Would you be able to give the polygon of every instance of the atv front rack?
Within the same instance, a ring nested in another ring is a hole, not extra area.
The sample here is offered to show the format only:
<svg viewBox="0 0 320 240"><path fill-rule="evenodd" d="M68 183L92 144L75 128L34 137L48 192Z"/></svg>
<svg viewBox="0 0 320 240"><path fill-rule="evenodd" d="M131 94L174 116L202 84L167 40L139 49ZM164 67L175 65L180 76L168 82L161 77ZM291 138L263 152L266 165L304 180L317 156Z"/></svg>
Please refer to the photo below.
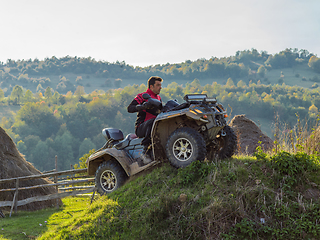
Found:
<svg viewBox="0 0 320 240"><path fill-rule="evenodd" d="M198 103L203 103L214 104L218 101L214 98L207 98L209 97L205 94L188 94L184 96L184 100L189 103L193 103L197 104Z"/></svg>

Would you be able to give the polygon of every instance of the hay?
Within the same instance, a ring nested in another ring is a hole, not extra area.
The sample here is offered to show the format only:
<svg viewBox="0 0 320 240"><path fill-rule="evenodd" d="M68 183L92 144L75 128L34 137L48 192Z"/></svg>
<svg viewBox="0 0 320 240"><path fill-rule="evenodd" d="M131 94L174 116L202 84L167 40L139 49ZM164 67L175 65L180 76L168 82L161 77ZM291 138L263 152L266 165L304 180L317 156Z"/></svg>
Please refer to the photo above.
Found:
<svg viewBox="0 0 320 240"><path fill-rule="evenodd" d="M272 139L265 135L255 123L244 115L237 115L231 120L230 125L230 126L234 131L237 136L238 142L238 153L242 154L251 155L253 154L258 146L261 146L264 151L267 151L272 149L273 147L273 143ZM261 142L261 144L258 143Z"/></svg>
<svg viewBox="0 0 320 240"><path fill-rule="evenodd" d="M25 160L16 147L12 139L8 136L4 130L0 126L0 179L4 179L27 176L33 175L37 175L42 174L34 166ZM40 196L56 193L58 191L53 187L45 187L41 188L27 190L20 190L18 196L18 200L26 199L31 197ZM32 203L22 206L18 207L19 210L36 210L45 208L53 206L56 204L56 200L48 200L46 201L36 202ZM38 185L49 183L53 183L47 179L35 179L33 180L26 180L20 181L19 186L22 187ZM14 192L0 192L0 201L13 201ZM15 182L6 183L0 184L0 189L15 188ZM59 204L63 203L59 198Z"/></svg>

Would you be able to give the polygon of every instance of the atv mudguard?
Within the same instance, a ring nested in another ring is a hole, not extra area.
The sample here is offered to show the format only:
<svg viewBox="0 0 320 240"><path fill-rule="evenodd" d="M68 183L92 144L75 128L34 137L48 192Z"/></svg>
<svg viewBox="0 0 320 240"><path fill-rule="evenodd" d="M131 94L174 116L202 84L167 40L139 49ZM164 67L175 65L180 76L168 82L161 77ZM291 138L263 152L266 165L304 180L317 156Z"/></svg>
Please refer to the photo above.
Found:
<svg viewBox="0 0 320 240"><path fill-rule="evenodd" d="M188 108L185 109L179 110L177 110L159 114L154 122L151 134L151 139L154 141L156 137L161 143L163 149L165 149L166 142L169 136L173 131L182 126L186 124L185 119L185 118L190 119L193 124L190 125L198 126L204 123L204 122L200 120L200 116L193 112Z"/></svg>
<svg viewBox="0 0 320 240"><path fill-rule="evenodd" d="M128 156L124 150L118 150L115 148L107 148L105 149L99 150L93 154L87 159L86 163L88 170L88 175L94 175L97 169L102 162L114 160L118 162L124 170L128 177L129 176L130 176L142 171L155 163L156 162L151 162L151 163L144 166L140 167L137 162L133 162L129 156L128 158Z"/></svg>
<svg viewBox="0 0 320 240"><path fill-rule="evenodd" d="M164 149L168 138L171 133L178 128L186 125L197 130L199 126L204 125L208 131L211 139L215 138L218 133L224 126L219 126L214 118L214 114L208 114L208 119L204 119L202 115L206 114L202 112L198 105L193 105L191 107L179 110L162 113L158 115L154 123L152 128L151 137L153 144L153 146L157 146L157 142L161 142L162 149ZM154 151L154 155L157 159L159 154Z"/></svg>

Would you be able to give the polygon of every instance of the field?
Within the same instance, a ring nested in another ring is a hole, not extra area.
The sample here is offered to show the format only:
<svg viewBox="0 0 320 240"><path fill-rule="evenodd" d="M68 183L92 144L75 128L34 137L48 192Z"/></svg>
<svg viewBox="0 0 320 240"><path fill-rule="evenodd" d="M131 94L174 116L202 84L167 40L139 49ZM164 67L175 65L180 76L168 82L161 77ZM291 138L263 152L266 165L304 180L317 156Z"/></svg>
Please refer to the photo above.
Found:
<svg viewBox="0 0 320 240"><path fill-rule="evenodd" d="M293 86L299 86L307 88L309 88L315 83L311 81L308 80L316 76L320 79L320 74L318 74L310 70L310 68L306 65L299 65L294 68L277 69L271 70L267 72L266 76L270 82L270 84L279 84L278 81L280 79L281 73L283 74L284 78L283 78L286 85ZM307 81L302 81L303 76L304 77L305 77ZM295 75L298 74L297 76Z"/></svg>
<svg viewBox="0 0 320 240"><path fill-rule="evenodd" d="M11 218L8 216L10 212L4 212L7 217L3 219L0 219L0 239L10 239L15 240L30 239L34 239L40 236L42 233L50 231L54 228L70 218L75 217L81 212L88 208L90 204L91 195L84 195L82 196L63 198L63 205L60 209L52 208L32 212L20 211L19 210L17 214L13 214Z"/></svg>

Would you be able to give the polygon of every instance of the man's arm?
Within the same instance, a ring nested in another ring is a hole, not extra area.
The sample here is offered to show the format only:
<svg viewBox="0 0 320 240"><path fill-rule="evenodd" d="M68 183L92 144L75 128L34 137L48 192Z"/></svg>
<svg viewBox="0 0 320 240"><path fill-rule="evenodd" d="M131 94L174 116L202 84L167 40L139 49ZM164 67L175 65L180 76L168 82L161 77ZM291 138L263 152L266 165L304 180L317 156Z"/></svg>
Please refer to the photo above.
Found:
<svg viewBox="0 0 320 240"><path fill-rule="evenodd" d="M127 108L127 111L130 113L138 112L137 108L135 107L139 104L138 103L135 98L129 105Z"/></svg>
<svg viewBox="0 0 320 240"><path fill-rule="evenodd" d="M127 111L130 113L132 113L145 110L150 108L151 106L149 102L144 102L141 104L140 105L136 99L134 99L127 108Z"/></svg>

